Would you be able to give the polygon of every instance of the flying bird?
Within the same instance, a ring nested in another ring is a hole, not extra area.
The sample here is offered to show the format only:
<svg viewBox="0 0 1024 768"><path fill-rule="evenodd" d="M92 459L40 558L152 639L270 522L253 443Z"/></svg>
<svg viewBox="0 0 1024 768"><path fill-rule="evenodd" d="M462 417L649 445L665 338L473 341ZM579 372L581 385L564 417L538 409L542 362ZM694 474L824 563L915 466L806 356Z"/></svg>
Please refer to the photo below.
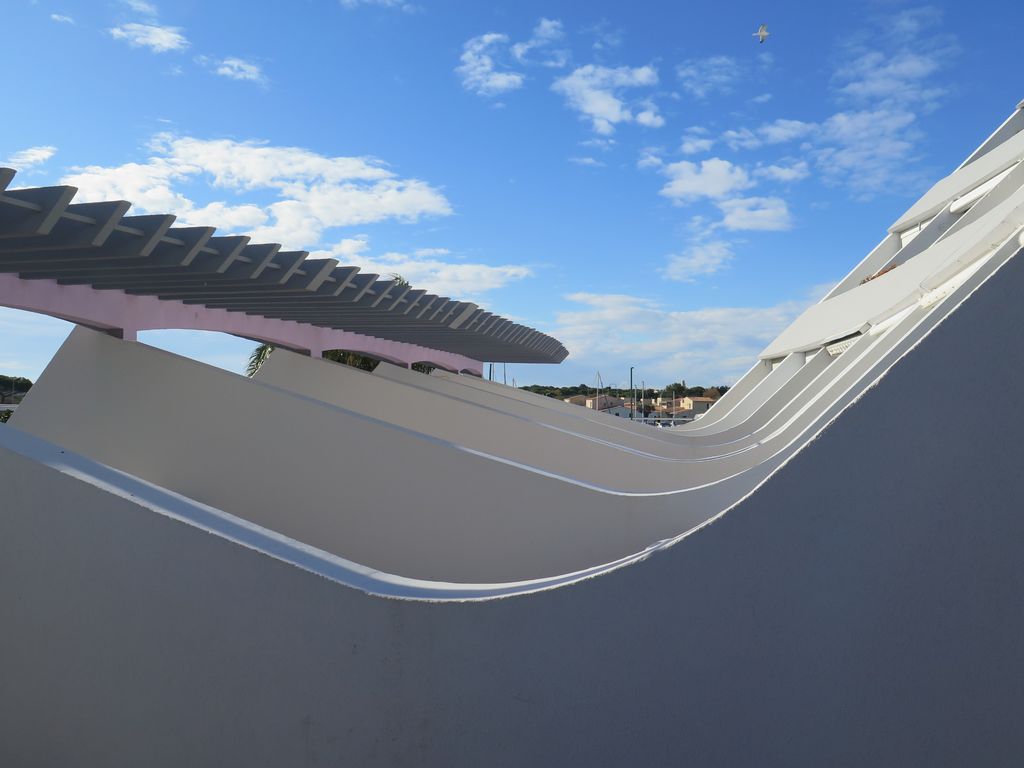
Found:
<svg viewBox="0 0 1024 768"><path fill-rule="evenodd" d="M767 24L761 24L756 32L751 36L758 38L758 43L763 44L770 34L767 29Z"/></svg>

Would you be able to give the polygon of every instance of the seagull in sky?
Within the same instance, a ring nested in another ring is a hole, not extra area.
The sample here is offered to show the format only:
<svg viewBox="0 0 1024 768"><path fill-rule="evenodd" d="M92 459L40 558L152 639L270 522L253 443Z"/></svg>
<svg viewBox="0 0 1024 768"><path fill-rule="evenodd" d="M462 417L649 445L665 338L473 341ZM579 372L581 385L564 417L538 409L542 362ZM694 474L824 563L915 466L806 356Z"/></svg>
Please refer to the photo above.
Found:
<svg viewBox="0 0 1024 768"><path fill-rule="evenodd" d="M770 34L767 29L767 24L761 24L756 32L751 36L758 38L758 43L763 44Z"/></svg>

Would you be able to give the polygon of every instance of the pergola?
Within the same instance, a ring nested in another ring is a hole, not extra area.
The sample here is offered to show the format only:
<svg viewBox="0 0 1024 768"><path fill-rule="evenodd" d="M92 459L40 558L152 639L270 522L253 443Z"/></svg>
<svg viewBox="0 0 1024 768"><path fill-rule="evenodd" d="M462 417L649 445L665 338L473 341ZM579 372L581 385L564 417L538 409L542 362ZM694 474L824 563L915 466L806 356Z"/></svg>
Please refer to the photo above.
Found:
<svg viewBox="0 0 1024 768"><path fill-rule="evenodd" d="M326 349L346 349L402 364L424 361L449 370L482 374L482 360L529 363L560 363L569 353L557 339L484 310L475 304L432 294L394 279L360 272L359 267L342 265L335 259L310 259L307 251L283 251L278 243L253 243L245 235L215 235L215 227L175 227L172 214L128 216L129 201L73 203L77 188L66 186L8 189L16 171L0 167L0 305L43 313L131 339L144 329L190 329L220 331L319 356Z"/></svg>

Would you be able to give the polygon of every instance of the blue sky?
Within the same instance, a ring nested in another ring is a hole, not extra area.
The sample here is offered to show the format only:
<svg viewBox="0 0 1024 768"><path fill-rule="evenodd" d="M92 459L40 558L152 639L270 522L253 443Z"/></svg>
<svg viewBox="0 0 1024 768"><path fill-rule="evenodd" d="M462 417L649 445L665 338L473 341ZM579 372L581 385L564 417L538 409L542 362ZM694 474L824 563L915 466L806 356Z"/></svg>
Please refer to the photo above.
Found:
<svg viewBox="0 0 1024 768"><path fill-rule="evenodd" d="M508 366L518 384L593 382L598 370L606 383L626 385L631 364L649 385L681 380L708 385L733 382L772 338L877 243L887 226L936 179L950 171L1008 115L1024 92L1017 50L1024 8L1005 3L919 5L899 2L824 4L545 2L484 3L448 0L306 0L288 3L4 0L0 13L9 65L4 80L6 119L0 123L0 162L21 169L15 186L70 183L87 199L122 198L135 202L137 211L174 212L183 223L211 225L361 265L370 272L400 272L416 285L470 300L558 337L571 351L561 366ZM37 377L68 329L59 321L0 308L0 372ZM236 371L252 344L219 335L177 331L146 333L142 339ZM762 46L751 35L762 21L773 34Z"/></svg>

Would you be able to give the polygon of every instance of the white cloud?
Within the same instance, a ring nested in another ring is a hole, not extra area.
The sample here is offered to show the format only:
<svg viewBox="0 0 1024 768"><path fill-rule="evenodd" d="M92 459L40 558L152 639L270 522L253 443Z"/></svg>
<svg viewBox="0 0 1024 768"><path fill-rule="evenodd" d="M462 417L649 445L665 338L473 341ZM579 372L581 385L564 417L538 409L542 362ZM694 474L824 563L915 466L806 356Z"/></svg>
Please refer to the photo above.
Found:
<svg viewBox="0 0 1024 768"><path fill-rule="evenodd" d="M537 62L545 66L557 68L566 65L569 55L567 50L563 49L549 50L553 44L564 38L563 26L561 21L541 18L535 27L532 35L529 40L513 44L510 49L512 56L521 63L530 63L527 56L533 51L547 49L548 56Z"/></svg>
<svg viewBox="0 0 1024 768"><path fill-rule="evenodd" d="M759 137L767 144L774 144L783 143L803 138L813 133L817 128L816 124L793 119L778 119L772 122L761 125L757 130Z"/></svg>
<svg viewBox="0 0 1024 768"><path fill-rule="evenodd" d="M125 40L133 47L145 47L157 53L186 49L189 43L182 33L180 28L161 26L154 24L128 23L108 30L115 39Z"/></svg>
<svg viewBox="0 0 1024 768"><path fill-rule="evenodd" d="M700 165L687 161L681 161L665 165L661 171L670 179L661 190L660 194L681 203L705 197L720 199L754 185L744 168L717 157L701 161Z"/></svg>
<svg viewBox="0 0 1024 768"><path fill-rule="evenodd" d="M720 138L733 149L752 149L799 140L809 142L807 153L826 182L847 187L858 199L881 193L918 188L926 182L915 168L916 149L924 134L918 126L918 114L936 109L946 89L937 78L958 49L954 40L947 36L923 37L923 32L935 23L937 13L918 10L898 13L883 22L871 37L853 35L854 42L845 47L845 60L832 76L836 97L847 107L816 123L781 118L753 129L744 128L727 131ZM803 166L793 166L784 171L769 165L753 172L759 177L788 182L806 174Z"/></svg>
<svg viewBox="0 0 1024 768"><path fill-rule="evenodd" d="M637 168L661 167L664 163L660 156L660 151L656 148L651 147L641 150L640 157L637 162Z"/></svg>
<svg viewBox="0 0 1024 768"><path fill-rule="evenodd" d="M885 191L895 184L900 184L907 177L902 170L913 160L914 146L922 135L913 127L917 116L912 112L900 109L881 108L874 110L862 110L836 113L826 120L822 127L822 145L815 153L816 160L827 180L848 185L855 193L863 196Z"/></svg>
<svg viewBox="0 0 1024 768"><path fill-rule="evenodd" d="M754 97L751 101L757 104L762 104L766 103L774 97L771 93L764 93Z"/></svg>
<svg viewBox="0 0 1024 768"><path fill-rule="evenodd" d="M582 146L595 148L604 151L609 151L616 143L615 139L605 138L595 138L597 137L581 141L578 143Z"/></svg>
<svg viewBox="0 0 1024 768"><path fill-rule="evenodd" d="M664 123L654 104L648 100L643 101L637 115L625 101L621 93L627 89L657 85L658 75L652 66L612 68L590 64L578 68L566 76L555 81L551 89L564 96L569 106L579 112L584 119L589 119L595 132L606 136L614 133L616 124L636 121L643 125L657 127Z"/></svg>
<svg viewBox="0 0 1024 768"><path fill-rule="evenodd" d="M346 264L353 264L360 255L369 248L369 238L365 235L357 235L357 236L343 239L339 241L331 247L330 251L317 253L316 257L333 257Z"/></svg>
<svg viewBox="0 0 1024 768"><path fill-rule="evenodd" d="M703 237L721 227L731 230L786 230L792 228L792 218L786 201L778 197L740 197L736 195L756 185L755 177L777 182L788 183L801 180L810 174L807 161L795 161L788 165L760 165L751 173L725 159L714 157L696 163L685 160L661 165L661 172L670 179L660 190L660 194L671 199L678 205L685 205L706 198L713 200L723 215L721 222L708 224L701 219L697 226ZM714 264L716 268L727 261L731 254L726 243L716 242L695 246L681 255L672 257L673 273L680 275L704 265Z"/></svg>
<svg viewBox="0 0 1024 768"><path fill-rule="evenodd" d="M504 265L494 266L485 264L445 261L438 257L448 255L447 249L422 249L411 254L391 252L375 256L365 255L370 243L365 235L341 240L329 250L311 254L318 257L330 256L347 263L359 266L363 272L385 275L400 274L416 288L458 299L471 298L533 275L532 269L524 265Z"/></svg>
<svg viewBox="0 0 1024 768"><path fill-rule="evenodd" d="M36 146L19 151L10 156L7 160L3 161L3 165L13 168L20 171L26 171L47 161L57 152L57 148L53 146Z"/></svg>
<svg viewBox="0 0 1024 768"><path fill-rule="evenodd" d="M236 80L253 82L264 85L268 82L259 64L235 57L229 57L222 59L214 59L204 56L199 56L195 60L202 65L210 68L218 75Z"/></svg>
<svg viewBox="0 0 1024 768"><path fill-rule="evenodd" d="M185 208L190 211L185 218L190 219L198 225L214 225L229 231L253 231L265 224L268 219L268 214L264 207L254 204L231 205L221 201L217 201L192 209Z"/></svg>
<svg viewBox="0 0 1024 768"><path fill-rule="evenodd" d="M816 123L781 118L753 129L741 128L724 132L721 138L732 150L752 149L799 140L807 142L805 150L827 183L846 186L858 199L881 193L920 188L927 182L915 168L916 148L925 134L917 127L919 114L938 108L946 89L939 77L959 49L951 35L925 34L938 23L942 13L932 7L903 11L874 22L875 30L853 30L843 48L843 60L831 78L836 96L844 108ZM806 176L809 168L799 164L786 167L767 165L753 172L756 176L777 181L793 181Z"/></svg>
<svg viewBox="0 0 1024 768"><path fill-rule="evenodd" d="M598 160L592 157L587 156L583 157L572 157L568 158L568 161L577 165L591 167L604 167L605 163Z"/></svg>
<svg viewBox="0 0 1024 768"><path fill-rule="evenodd" d="M845 108L823 121L814 156L827 181L846 186L858 197L865 198L880 193L921 188L927 181L915 167L916 148L925 134L917 125L919 114L937 110L947 89L941 72L955 59L960 47L951 35L930 33L941 20L941 10L934 8L919 8L902 11L879 21L870 35L853 36L845 51L845 62L836 69L833 80L837 96Z"/></svg>
<svg viewBox="0 0 1024 768"><path fill-rule="evenodd" d="M677 66L676 73L682 88L697 98L702 99L715 92L726 93L731 92L734 84L740 77L740 67L735 60L727 56L714 56L709 58L689 60Z"/></svg>
<svg viewBox="0 0 1024 768"><path fill-rule="evenodd" d="M814 123L788 119L778 119L772 122L763 124L754 130L744 128L724 131L721 138L731 149L756 149L764 145L768 145L784 143L812 135L819 127Z"/></svg>
<svg viewBox="0 0 1024 768"><path fill-rule="evenodd" d="M537 23L529 40L511 44L508 35L492 32L472 38L464 43L459 65L455 71L460 77L463 87L482 96L494 96L523 87L526 78L524 74L502 63L502 59L512 58L520 65L539 65L552 68L565 67L570 55L567 49L553 47L565 37L562 21L542 18Z"/></svg>
<svg viewBox="0 0 1024 768"><path fill-rule="evenodd" d="M869 35L856 35L845 45L845 61L833 74L840 96L862 105L919 108L929 112L936 107L948 88L934 77L959 54L959 45L952 35L931 32L942 20L942 10L932 6L905 10L876 21L877 30Z"/></svg>
<svg viewBox="0 0 1024 768"><path fill-rule="evenodd" d="M686 380L707 383L732 383L755 363L757 354L817 297L787 301L765 307L712 307L681 311L668 309L653 300L622 294L575 293L565 297L579 307L558 313L551 332L567 346L574 362L596 367L607 366L609 360L627 361L626 366L636 364L649 382Z"/></svg>
<svg viewBox="0 0 1024 768"><path fill-rule="evenodd" d="M339 0L340 5L347 10L353 10L363 6L374 6L378 7L399 9L408 13L414 13L420 10L419 6L409 3L404 0Z"/></svg>
<svg viewBox="0 0 1024 768"><path fill-rule="evenodd" d="M683 253L670 256L666 266L662 271L665 277L671 280L686 282L692 282L695 277L712 274L724 268L733 258L732 245L728 242L719 240L710 242L693 244Z"/></svg>
<svg viewBox="0 0 1024 768"><path fill-rule="evenodd" d="M765 165L760 165L753 171L753 175L773 181L788 183L799 181L806 178L811 174L807 161L798 161L787 165L779 165L775 164Z"/></svg>
<svg viewBox="0 0 1024 768"><path fill-rule="evenodd" d="M256 241L280 242L289 248L308 248L322 245L326 230L387 220L415 221L424 216L450 215L451 207L441 191L418 179L401 179L378 160L361 157L329 157L302 148L273 146L253 141L207 140L161 134L152 141L152 155L147 161L110 167L92 166L77 168L61 182L78 187L81 200L125 199L134 202L135 210L179 215L178 224L208 225L251 234ZM233 192L232 201L216 200L203 205L185 194L179 187L193 188L204 181L213 193ZM243 193L257 195L257 200L238 200Z"/></svg>
<svg viewBox="0 0 1024 768"><path fill-rule="evenodd" d="M496 33L488 33L470 39L464 43L463 52L460 58L461 63L455 70L460 77L464 88L482 96L496 96L522 87L525 79L524 74L510 70L498 70L493 55L499 47L504 47L508 42L508 35Z"/></svg>
<svg viewBox="0 0 1024 768"><path fill-rule="evenodd" d="M680 145L680 151L684 154L696 154L709 151L715 143L713 139L706 138L684 137Z"/></svg>
<svg viewBox="0 0 1024 768"><path fill-rule="evenodd" d="M682 138L680 146L680 152L684 154L695 154L708 151L713 147L715 140L709 137L707 129L699 126L694 126L687 129Z"/></svg>
<svg viewBox="0 0 1024 768"><path fill-rule="evenodd" d="M728 130L723 133L721 138L732 150L747 149L755 149L760 147L763 142L754 132L746 128Z"/></svg>
<svg viewBox="0 0 1024 768"><path fill-rule="evenodd" d="M624 34L621 29L611 28L607 20L603 19L591 27L583 30L584 33L592 35L594 39L593 46L594 51L602 52L608 49L617 48L622 45Z"/></svg>
<svg viewBox="0 0 1024 768"><path fill-rule="evenodd" d="M50 15L50 19L58 23L62 23L74 25L75 21L72 17L64 15L54 13Z"/></svg>
<svg viewBox="0 0 1024 768"><path fill-rule="evenodd" d="M916 114L910 110L894 107L879 107L872 109L848 110L835 113L820 123L781 119L761 126L754 131L744 128L723 132L721 140L734 150L753 149L800 139L808 141L808 154L828 182L848 186L857 196L862 197L908 185L911 179L918 187L921 183L908 168L914 158L914 148L923 134L915 127ZM809 168L805 162L788 166L766 165L754 171L754 175L776 181L796 181L809 175Z"/></svg>
<svg viewBox="0 0 1024 768"><path fill-rule="evenodd" d="M665 122L664 118L659 114L657 106L651 100L646 100L641 103L638 111L635 116L635 120L639 125L656 128L664 126Z"/></svg>
<svg viewBox="0 0 1024 768"><path fill-rule="evenodd" d="M941 87L925 87L922 82L940 69L941 64L934 56L905 51L889 57L881 51L873 50L864 53L838 71L835 77L849 81L839 89L840 93L860 99L870 99L932 102L945 91Z"/></svg>
<svg viewBox="0 0 1024 768"><path fill-rule="evenodd" d="M785 200L777 197L750 197L719 201L718 206L723 214L722 227L732 230L782 231L792 229L792 218Z"/></svg>
<svg viewBox="0 0 1024 768"><path fill-rule="evenodd" d="M129 7L133 11L148 16L154 17L158 15L157 7L152 3L148 2L145 0L122 0L123 4Z"/></svg>

